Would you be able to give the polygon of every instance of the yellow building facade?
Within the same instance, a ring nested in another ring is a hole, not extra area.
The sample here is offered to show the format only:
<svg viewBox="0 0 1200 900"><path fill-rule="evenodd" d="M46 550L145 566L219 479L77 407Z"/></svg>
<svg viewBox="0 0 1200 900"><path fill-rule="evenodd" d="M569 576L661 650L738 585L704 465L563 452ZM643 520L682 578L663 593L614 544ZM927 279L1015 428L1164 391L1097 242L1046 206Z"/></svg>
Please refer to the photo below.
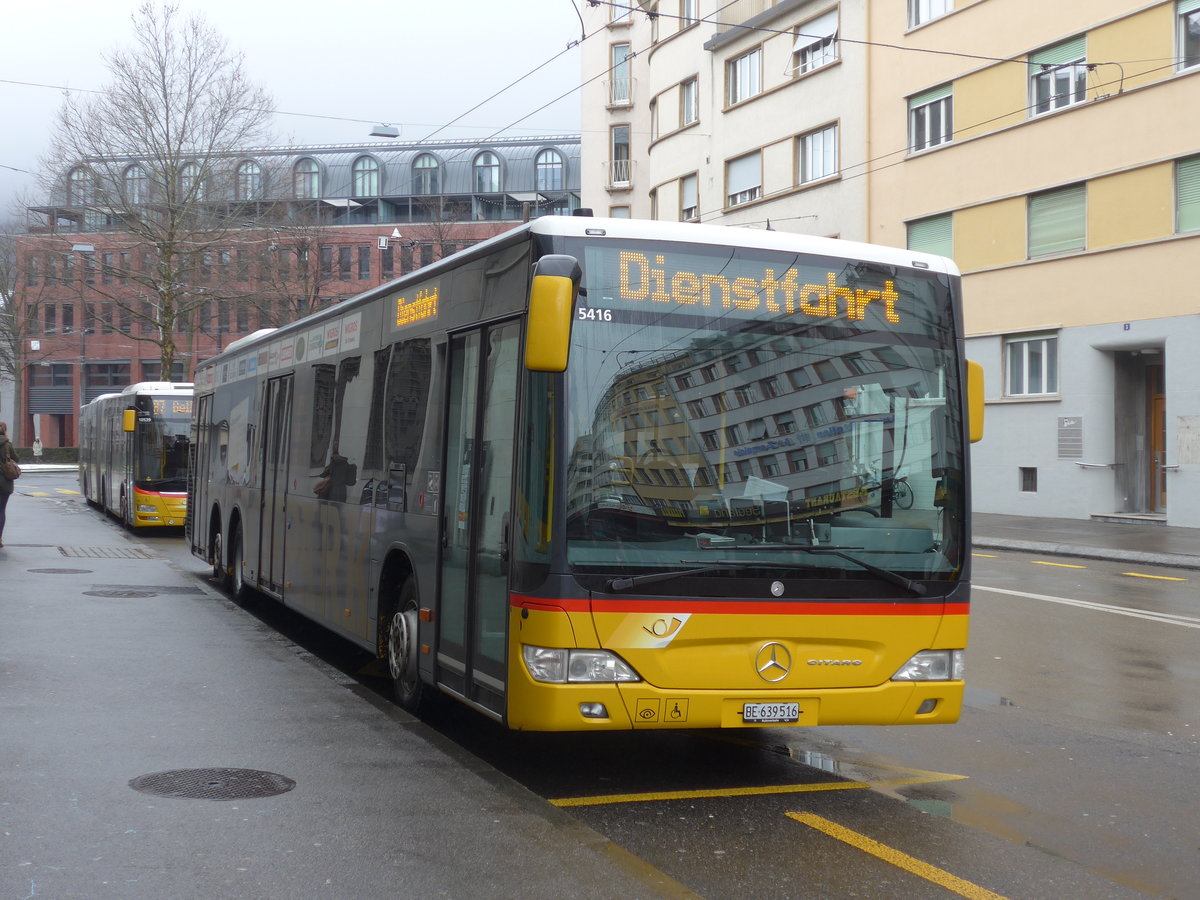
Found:
<svg viewBox="0 0 1200 900"><path fill-rule="evenodd" d="M1200 527L1200 362L1194 349L1200 338L1200 287L1192 271L1200 253L1200 49L1200 0L1141 3L1099 0L1085 4L1035 3L1027 0L948 0L942 3L868 3L870 40L877 45L868 74L872 157L906 145L902 164L874 166L868 180L868 239L951 254L963 272L968 354L983 364L988 376L988 436L973 452L976 509L1000 513L1074 517L1130 517Z"/></svg>

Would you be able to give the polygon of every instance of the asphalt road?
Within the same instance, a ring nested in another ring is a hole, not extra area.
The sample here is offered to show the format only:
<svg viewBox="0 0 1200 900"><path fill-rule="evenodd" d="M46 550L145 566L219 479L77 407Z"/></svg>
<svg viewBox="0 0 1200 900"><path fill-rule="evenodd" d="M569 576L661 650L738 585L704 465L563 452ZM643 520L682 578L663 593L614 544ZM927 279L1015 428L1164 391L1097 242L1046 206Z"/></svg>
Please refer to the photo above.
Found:
<svg viewBox="0 0 1200 900"><path fill-rule="evenodd" d="M678 896L681 888L705 897L1197 897L1194 881L1200 815L1190 803L1198 777L1199 673L1195 659L1195 573L1149 569L1131 574L1129 565L997 552L977 557L967 710L958 725L926 728L830 728L587 736L511 734L450 703L425 720L459 751L464 776L519 783L588 832L604 836L668 884L646 895L583 887L578 896ZM326 714L356 722L363 705L378 707L385 687L361 653L272 603L224 604L202 631L178 639L217 645L250 623L354 676L360 689L343 690ZM171 560L185 581L208 587L204 562L190 557L179 534L137 535L134 541ZM398 810L372 805L349 830L388 830ZM69 475L46 480L45 503L76 505ZM384 724L371 739L405 752L402 728ZM310 738L336 753L339 732L315 727ZM347 847L349 867L375 866L366 841L362 855ZM107 541L119 528L86 510ZM273 896L268 883L262 894L217 893L212 896Z"/></svg>

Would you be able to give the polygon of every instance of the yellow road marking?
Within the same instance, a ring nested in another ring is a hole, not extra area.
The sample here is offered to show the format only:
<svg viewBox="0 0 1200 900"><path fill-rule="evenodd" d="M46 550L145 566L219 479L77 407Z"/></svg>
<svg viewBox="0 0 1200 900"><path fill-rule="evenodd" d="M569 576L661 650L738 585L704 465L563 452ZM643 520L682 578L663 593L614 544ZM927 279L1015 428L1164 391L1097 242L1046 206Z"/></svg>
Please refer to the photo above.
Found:
<svg viewBox="0 0 1200 900"><path fill-rule="evenodd" d="M797 794L802 793L894 787L964 779L968 776L922 770L908 770L912 774L870 782L852 781L707 789L636 793L548 799L549 803L558 807L584 807L624 803L653 802L686 799L702 799Z"/></svg>
<svg viewBox="0 0 1200 900"><path fill-rule="evenodd" d="M1077 569L1084 569L1088 567L1080 565L1057 563L1045 561L1035 561L1031 564Z"/></svg>
<svg viewBox="0 0 1200 900"><path fill-rule="evenodd" d="M79 495L80 492L77 490L61 489L56 489L56 493L68 495Z"/></svg>
<svg viewBox="0 0 1200 900"><path fill-rule="evenodd" d="M38 497L47 497L52 496L48 493L43 491L29 491L25 493L27 496Z"/></svg>
<svg viewBox="0 0 1200 900"><path fill-rule="evenodd" d="M997 558L999 557L995 554L972 553L972 556L982 558Z"/></svg>
<svg viewBox="0 0 1200 900"><path fill-rule="evenodd" d="M788 812L787 816L832 837L971 900L1006 900L1002 896L951 874L939 868L821 817L807 813Z"/></svg>
<svg viewBox="0 0 1200 900"><path fill-rule="evenodd" d="M1132 572L1120 573L1130 577L1179 582L1185 582L1189 579L1177 577L1163 576L1144 574Z"/></svg>

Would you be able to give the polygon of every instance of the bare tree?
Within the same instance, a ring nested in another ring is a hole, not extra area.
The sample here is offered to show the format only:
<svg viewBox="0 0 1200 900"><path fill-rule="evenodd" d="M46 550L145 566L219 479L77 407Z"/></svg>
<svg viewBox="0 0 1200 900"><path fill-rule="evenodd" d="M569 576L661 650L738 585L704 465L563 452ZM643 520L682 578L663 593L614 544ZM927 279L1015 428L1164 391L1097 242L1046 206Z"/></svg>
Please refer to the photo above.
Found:
<svg viewBox="0 0 1200 900"><path fill-rule="evenodd" d="M89 288L147 327L130 336L159 346L163 377L169 377L176 352L175 338L205 304L224 299L211 276L212 266L220 264L219 248L272 214L263 198L264 174L254 163L244 164L232 151L263 145L267 140L271 101L261 89L248 81L241 54L230 51L224 39L200 18L181 20L175 5L155 6L148 0L132 15L135 37L133 48L115 52L106 58L112 81L102 93L68 96L60 110L52 138L45 188L70 208L83 211L85 231L112 232L112 240L94 249L107 256L112 285L99 278Z"/></svg>

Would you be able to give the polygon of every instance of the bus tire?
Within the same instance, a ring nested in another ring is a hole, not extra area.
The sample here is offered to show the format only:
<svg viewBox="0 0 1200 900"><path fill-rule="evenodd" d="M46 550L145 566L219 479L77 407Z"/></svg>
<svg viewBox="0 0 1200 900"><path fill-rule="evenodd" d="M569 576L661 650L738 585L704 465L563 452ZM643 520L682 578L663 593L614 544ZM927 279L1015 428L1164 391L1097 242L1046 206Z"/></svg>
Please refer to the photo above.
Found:
<svg viewBox="0 0 1200 900"><path fill-rule="evenodd" d="M240 528L234 528L230 542L231 546L230 561L229 590L235 600L244 601L248 598L249 590L244 578L243 558L244 554Z"/></svg>
<svg viewBox="0 0 1200 900"><path fill-rule="evenodd" d="M422 709L429 691L421 681L418 669L419 648L418 627L418 606L416 589L412 579L408 577L399 589L397 602L387 626L387 662L396 701L404 709L415 714Z"/></svg>
<svg viewBox="0 0 1200 900"><path fill-rule="evenodd" d="M231 589L230 571L225 564L225 552L221 532L217 531L213 536L210 545L210 553L212 560L212 571L213 577L219 587L227 591Z"/></svg>

